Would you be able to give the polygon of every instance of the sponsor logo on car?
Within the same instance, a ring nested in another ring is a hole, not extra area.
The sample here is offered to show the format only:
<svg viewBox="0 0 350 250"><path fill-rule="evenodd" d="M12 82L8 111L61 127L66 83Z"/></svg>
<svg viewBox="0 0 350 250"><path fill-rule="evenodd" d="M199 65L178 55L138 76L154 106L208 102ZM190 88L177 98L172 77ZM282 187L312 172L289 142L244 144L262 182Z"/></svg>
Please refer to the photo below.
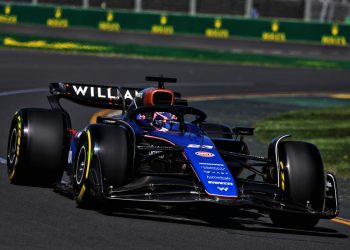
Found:
<svg viewBox="0 0 350 250"><path fill-rule="evenodd" d="M221 167L217 167L205 166L201 166L202 169L205 170L221 171L225 171L226 169L227 168Z"/></svg>
<svg viewBox="0 0 350 250"><path fill-rule="evenodd" d="M224 175L228 175L228 173L226 172L214 171L204 170L203 172L207 174L212 173L213 174Z"/></svg>
<svg viewBox="0 0 350 250"><path fill-rule="evenodd" d="M202 145L194 144L190 144L186 147L192 148L205 149L213 149L213 146L209 145Z"/></svg>
<svg viewBox="0 0 350 250"><path fill-rule="evenodd" d="M197 155L203 157L213 157L216 155L210 152L202 151L198 151L194 153Z"/></svg>
<svg viewBox="0 0 350 250"><path fill-rule="evenodd" d="M162 153L162 151L149 151L148 155L151 156ZM164 155L160 155L157 157L161 158L164 158Z"/></svg>
<svg viewBox="0 0 350 250"><path fill-rule="evenodd" d="M207 179L215 180L226 181L230 181L231 179L230 177L220 176L213 176L207 175Z"/></svg>
<svg viewBox="0 0 350 250"><path fill-rule="evenodd" d="M218 185L233 186L234 186L234 184L230 182L226 182L216 181L208 181L208 184Z"/></svg>
<svg viewBox="0 0 350 250"><path fill-rule="evenodd" d="M213 166L224 166L224 164L220 163L213 163L201 162L198 164L202 165Z"/></svg>
<svg viewBox="0 0 350 250"><path fill-rule="evenodd" d="M80 96L85 97L87 96L91 98L99 98L112 100L116 100L122 98L125 100L133 100L134 98L138 93L138 91L134 90L125 89L124 92L126 93L121 93L119 89L117 88L108 87L104 87L77 85L70 85L72 86L68 86L69 90L73 89L76 96Z"/></svg>
<svg viewBox="0 0 350 250"><path fill-rule="evenodd" d="M221 191L228 191L228 187L216 187Z"/></svg>

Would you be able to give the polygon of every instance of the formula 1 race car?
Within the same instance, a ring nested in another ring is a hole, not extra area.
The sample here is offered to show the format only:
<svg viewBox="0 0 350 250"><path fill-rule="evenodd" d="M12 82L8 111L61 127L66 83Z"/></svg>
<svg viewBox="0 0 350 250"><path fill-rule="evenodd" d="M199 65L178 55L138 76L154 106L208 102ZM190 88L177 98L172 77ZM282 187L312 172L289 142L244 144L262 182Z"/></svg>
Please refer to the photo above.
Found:
<svg viewBox="0 0 350 250"><path fill-rule="evenodd" d="M180 94L165 88L164 82L176 82L175 78L166 78L162 77L146 77L146 81L157 82L159 86L143 89L68 83L50 83L50 95L48 99L52 109L24 108L15 113L9 135L7 161L9 179L12 184L50 186L60 181L64 173L70 177L72 193L79 207L87 207L96 202L103 204L126 202L175 205L180 204L226 206L233 214L238 210L257 209L268 214L275 225L290 227L309 228L315 226L321 218L328 219L336 217L339 212L337 187L335 177L329 173L325 173L319 151L315 145L307 142L285 140L289 135L283 135L272 140L268 148L268 156L264 157L252 155L242 137L253 135L254 129L242 127L231 129L224 125L205 122L207 116L203 111L189 106L186 100L181 98ZM72 128L69 114L60 105L60 98L67 99L76 103L88 106L118 110L120 113L110 117L97 117L97 124L89 124L81 131L77 131Z"/></svg>

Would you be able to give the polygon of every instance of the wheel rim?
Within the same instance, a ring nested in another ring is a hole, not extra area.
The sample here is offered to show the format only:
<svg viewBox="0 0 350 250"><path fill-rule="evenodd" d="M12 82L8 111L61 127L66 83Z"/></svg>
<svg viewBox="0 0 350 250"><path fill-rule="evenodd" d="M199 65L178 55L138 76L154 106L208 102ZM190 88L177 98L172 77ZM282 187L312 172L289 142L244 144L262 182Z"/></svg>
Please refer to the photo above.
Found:
<svg viewBox="0 0 350 250"><path fill-rule="evenodd" d="M83 179L84 174L86 166L86 160L87 158L85 146L82 146L79 152L77 161L75 177L77 184L80 185Z"/></svg>
<svg viewBox="0 0 350 250"><path fill-rule="evenodd" d="M11 133L9 148L9 152L8 157L11 165L14 161L16 156L17 147L18 135L17 130L18 129L14 128Z"/></svg>

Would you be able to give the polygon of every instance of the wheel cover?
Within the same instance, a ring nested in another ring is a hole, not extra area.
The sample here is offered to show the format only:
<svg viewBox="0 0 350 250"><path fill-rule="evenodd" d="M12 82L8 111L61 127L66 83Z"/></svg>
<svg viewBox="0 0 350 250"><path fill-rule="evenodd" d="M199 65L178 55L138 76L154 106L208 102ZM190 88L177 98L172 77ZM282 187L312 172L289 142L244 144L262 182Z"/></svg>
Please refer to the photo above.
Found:
<svg viewBox="0 0 350 250"><path fill-rule="evenodd" d="M17 147L18 135L17 130L18 129L14 128L11 133L10 142L8 152L9 152L8 157L9 160L11 165L14 163L16 157Z"/></svg>
<svg viewBox="0 0 350 250"><path fill-rule="evenodd" d="M86 170L87 158L87 154L85 146L82 146L80 149L78 156L77 162L76 164L75 179L77 184L80 185L83 179L85 170Z"/></svg>

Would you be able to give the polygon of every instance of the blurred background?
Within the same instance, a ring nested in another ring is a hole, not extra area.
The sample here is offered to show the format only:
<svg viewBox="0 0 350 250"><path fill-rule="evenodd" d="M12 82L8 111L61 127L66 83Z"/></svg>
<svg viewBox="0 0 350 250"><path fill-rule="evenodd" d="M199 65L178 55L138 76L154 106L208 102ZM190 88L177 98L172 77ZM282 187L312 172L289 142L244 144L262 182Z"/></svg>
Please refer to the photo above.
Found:
<svg viewBox="0 0 350 250"><path fill-rule="evenodd" d="M3 2L19 2L37 4L53 4L77 6L81 6L85 8L92 7L101 8L122 9L133 10L137 12L142 11L164 11L188 13L192 15L201 14L217 14L243 16L247 18L268 17L273 17L297 19L301 19L307 21L318 21L322 22L329 21L334 21L343 22L350 24L350 0L176 0L178 1L170 0L6 0Z"/></svg>

